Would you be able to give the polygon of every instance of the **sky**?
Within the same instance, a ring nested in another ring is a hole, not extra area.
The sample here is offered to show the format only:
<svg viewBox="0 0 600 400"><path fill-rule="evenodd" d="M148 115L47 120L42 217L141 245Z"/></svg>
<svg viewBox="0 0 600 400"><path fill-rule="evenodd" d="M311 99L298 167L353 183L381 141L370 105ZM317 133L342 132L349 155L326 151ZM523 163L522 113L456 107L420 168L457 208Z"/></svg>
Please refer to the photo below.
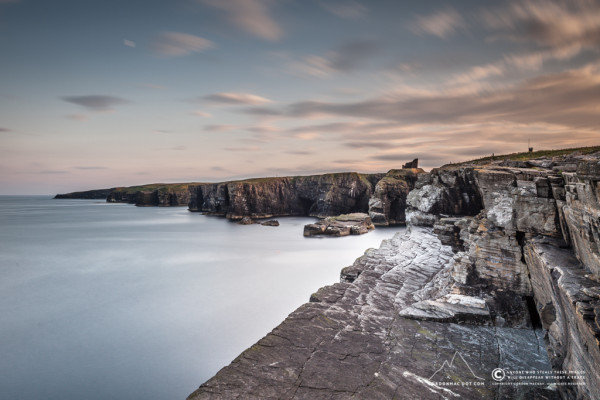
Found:
<svg viewBox="0 0 600 400"><path fill-rule="evenodd" d="M600 0L545 1L541 0L497 1L303 0L0 0L0 194L44 194L160 182L220 181L250 177L300 175L342 171L385 172L417 157L425 169L487 155L526 151L529 139L535 150L600 145Z"/></svg>

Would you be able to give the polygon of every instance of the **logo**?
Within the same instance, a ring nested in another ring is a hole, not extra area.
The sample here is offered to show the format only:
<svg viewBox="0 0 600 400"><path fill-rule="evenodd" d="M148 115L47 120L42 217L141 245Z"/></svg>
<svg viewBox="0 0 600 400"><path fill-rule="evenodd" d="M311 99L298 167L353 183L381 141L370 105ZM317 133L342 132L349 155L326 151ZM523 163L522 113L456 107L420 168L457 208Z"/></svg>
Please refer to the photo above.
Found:
<svg viewBox="0 0 600 400"><path fill-rule="evenodd" d="M480 377L475 374L470 366L464 358L460 352L456 351L453 356L450 362L444 361L441 367L435 371L429 379L430 381L440 372L446 372L449 370L453 370L457 367L456 363L457 361L457 355L461 361L465 364L473 378L480 380L484 380L485 379Z"/></svg>
<svg viewBox="0 0 600 400"><path fill-rule="evenodd" d="M499 382L504 380L506 376L505 370L501 368L497 368L493 370L491 374L493 379Z"/></svg>

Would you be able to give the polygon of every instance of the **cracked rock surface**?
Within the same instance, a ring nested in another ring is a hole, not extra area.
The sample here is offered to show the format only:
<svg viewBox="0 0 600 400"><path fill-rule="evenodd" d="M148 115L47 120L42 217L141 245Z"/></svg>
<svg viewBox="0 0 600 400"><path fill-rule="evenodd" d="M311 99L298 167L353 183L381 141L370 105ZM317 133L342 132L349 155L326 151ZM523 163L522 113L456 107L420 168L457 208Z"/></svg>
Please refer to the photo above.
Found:
<svg viewBox="0 0 600 400"><path fill-rule="evenodd" d="M413 227L410 231L383 242L379 250L369 250L351 266L342 271L342 282L321 289L311 296L311 301L297 309L281 324L190 395L189 399L442 399L456 398L481 399L528 398L555 399L558 393L543 386L503 386L494 384L491 373L495 368L548 370L550 366L540 331L493 326L469 325L405 318L400 314L420 301L438 274L444 274L453 261L452 248L443 245L430 229ZM449 306L478 307L482 305L458 297L447 296Z"/></svg>

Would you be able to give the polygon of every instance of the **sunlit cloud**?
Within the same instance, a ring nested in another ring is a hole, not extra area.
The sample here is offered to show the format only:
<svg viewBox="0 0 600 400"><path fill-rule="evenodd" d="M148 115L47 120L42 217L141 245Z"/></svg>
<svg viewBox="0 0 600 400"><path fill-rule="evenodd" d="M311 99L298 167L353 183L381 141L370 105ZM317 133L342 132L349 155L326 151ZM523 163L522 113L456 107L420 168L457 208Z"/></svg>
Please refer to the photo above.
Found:
<svg viewBox="0 0 600 400"><path fill-rule="evenodd" d="M419 35L433 35L445 39L454 34L458 30L465 27L466 23L460 14L455 9L448 9L426 16L417 16L413 23L408 26L410 30Z"/></svg>
<svg viewBox="0 0 600 400"><path fill-rule="evenodd" d="M279 40L283 35L283 30L279 24L271 17L269 7L278 2L274 0L196 0L200 3L224 12L228 21L239 29L245 32L260 38L272 41Z"/></svg>
<svg viewBox="0 0 600 400"><path fill-rule="evenodd" d="M104 111L112 111L114 106L116 106L130 103L130 101L117 97L112 96L100 95L90 95L86 96L68 96L62 97L62 100L81 106L91 111L101 112Z"/></svg>
<svg viewBox="0 0 600 400"><path fill-rule="evenodd" d="M256 95L247 93L222 92L208 95L203 98L210 102L214 103L230 105L256 105L268 103L273 102L269 99Z"/></svg>
<svg viewBox="0 0 600 400"><path fill-rule="evenodd" d="M542 76L495 90L473 93L454 94L441 91L435 95L421 96L410 96L394 95L382 96L359 102L349 103L341 103L317 101L304 101L291 104L273 111L291 118L304 118L312 116L339 116L424 124L447 123L455 124L464 123L479 123L500 120L522 123L530 123L545 122L574 127L600 127L600 115L597 111L597 101L600 90L600 71L599 64L591 64L583 68Z"/></svg>
<svg viewBox="0 0 600 400"><path fill-rule="evenodd" d="M162 32L155 40L152 47L156 53L162 56L183 56L198 52L202 52L212 48L215 46L213 42L207 39L197 36L189 34L176 32Z"/></svg>
<svg viewBox="0 0 600 400"><path fill-rule="evenodd" d="M128 47L134 48L136 47L136 43L135 42L130 40L124 39L123 42L124 45Z"/></svg>

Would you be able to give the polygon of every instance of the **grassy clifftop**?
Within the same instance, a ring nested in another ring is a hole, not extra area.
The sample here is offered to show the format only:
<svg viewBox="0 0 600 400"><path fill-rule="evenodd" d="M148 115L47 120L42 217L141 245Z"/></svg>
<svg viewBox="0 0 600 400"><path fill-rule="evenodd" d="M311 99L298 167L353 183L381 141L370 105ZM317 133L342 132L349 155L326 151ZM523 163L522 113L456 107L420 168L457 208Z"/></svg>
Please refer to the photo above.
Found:
<svg viewBox="0 0 600 400"><path fill-rule="evenodd" d="M593 153L600 152L600 146L591 146L589 147L582 147L552 150L542 150L531 152L512 153L508 154L489 156L463 162L447 164L443 166L457 166L467 164L485 164L494 161L507 159L517 161L526 161L532 159L543 157L549 157L564 156L576 152L584 155Z"/></svg>

